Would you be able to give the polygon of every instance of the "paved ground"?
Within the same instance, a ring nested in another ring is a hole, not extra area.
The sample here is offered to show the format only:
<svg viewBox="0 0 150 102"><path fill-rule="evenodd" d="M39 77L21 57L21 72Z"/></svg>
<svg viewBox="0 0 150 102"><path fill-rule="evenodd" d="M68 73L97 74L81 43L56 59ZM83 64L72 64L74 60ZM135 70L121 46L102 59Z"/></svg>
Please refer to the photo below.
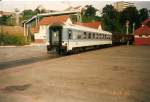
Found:
<svg viewBox="0 0 150 102"><path fill-rule="evenodd" d="M29 64L2 70L0 70L0 102L149 102L150 100L150 56L150 46L121 46L117 47L110 48L97 50L75 55L41 61L36 63Z"/></svg>
<svg viewBox="0 0 150 102"><path fill-rule="evenodd" d="M44 45L34 45L32 46L28 46L12 47L12 46L10 47L6 46L8 47L4 47L0 46L0 70L3 69L9 68L11 67L23 65L37 62L44 60L46 60L52 57L53 56L48 55L47 53L46 46Z"/></svg>
<svg viewBox="0 0 150 102"><path fill-rule="evenodd" d="M22 59L25 59L33 57L37 57L46 56L46 46L42 45L38 45L40 46L27 46L13 47L0 47L0 62L5 62L18 60Z"/></svg>

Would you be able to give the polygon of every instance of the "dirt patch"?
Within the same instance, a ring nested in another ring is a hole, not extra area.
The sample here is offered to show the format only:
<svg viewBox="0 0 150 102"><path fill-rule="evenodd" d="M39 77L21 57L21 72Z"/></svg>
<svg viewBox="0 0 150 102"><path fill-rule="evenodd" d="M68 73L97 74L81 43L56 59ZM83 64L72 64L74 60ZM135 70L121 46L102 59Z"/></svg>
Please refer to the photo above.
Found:
<svg viewBox="0 0 150 102"><path fill-rule="evenodd" d="M1 91L5 92L9 92L22 91L27 90L30 86L31 88L31 84L25 84L23 85L19 85L7 86L1 89L0 90Z"/></svg>

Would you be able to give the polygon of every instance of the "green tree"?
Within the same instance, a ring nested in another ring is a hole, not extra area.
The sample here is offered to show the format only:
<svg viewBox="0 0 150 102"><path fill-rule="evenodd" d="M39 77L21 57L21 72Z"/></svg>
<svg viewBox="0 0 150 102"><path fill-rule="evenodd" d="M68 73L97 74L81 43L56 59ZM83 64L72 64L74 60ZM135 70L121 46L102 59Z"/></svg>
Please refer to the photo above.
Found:
<svg viewBox="0 0 150 102"><path fill-rule="evenodd" d="M0 23L1 25L5 25L7 20L7 16L3 16L1 17L0 18Z"/></svg>
<svg viewBox="0 0 150 102"><path fill-rule="evenodd" d="M122 29L123 27L125 31L126 26L125 26L127 21L129 21L129 33L132 33L133 25L134 22L135 24L135 28L139 27L140 24L138 10L135 8L137 7L129 7L125 9L121 12L121 17L120 22L122 26Z"/></svg>
<svg viewBox="0 0 150 102"><path fill-rule="evenodd" d="M86 5L85 8L86 6L86 10L83 10L81 16L82 14L82 22L88 22L99 21L102 19L100 17L96 16L96 11L98 10L91 5Z"/></svg>
<svg viewBox="0 0 150 102"><path fill-rule="evenodd" d="M34 11L29 9L30 10L24 10L21 14L23 18L23 20L27 20L34 16L35 14L35 12Z"/></svg>
<svg viewBox="0 0 150 102"><path fill-rule="evenodd" d="M139 18L140 22L142 22L148 18L149 16L149 12L147 8L143 8L139 10Z"/></svg>
<svg viewBox="0 0 150 102"><path fill-rule="evenodd" d="M35 15L36 14L46 13L46 10L45 9L39 10L37 7L34 11Z"/></svg>
<svg viewBox="0 0 150 102"><path fill-rule="evenodd" d="M10 16L2 15L4 16L0 17L0 24L3 25L12 25L12 16Z"/></svg>
<svg viewBox="0 0 150 102"><path fill-rule="evenodd" d="M95 16L97 10L91 5L87 5L84 7L88 8L85 10L85 14L83 15L88 16Z"/></svg>
<svg viewBox="0 0 150 102"><path fill-rule="evenodd" d="M114 33L118 33L121 32L120 25L120 20L119 22L120 17L120 13L116 11L112 5L107 5L103 8L102 13L102 23L103 29Z"/></svg>

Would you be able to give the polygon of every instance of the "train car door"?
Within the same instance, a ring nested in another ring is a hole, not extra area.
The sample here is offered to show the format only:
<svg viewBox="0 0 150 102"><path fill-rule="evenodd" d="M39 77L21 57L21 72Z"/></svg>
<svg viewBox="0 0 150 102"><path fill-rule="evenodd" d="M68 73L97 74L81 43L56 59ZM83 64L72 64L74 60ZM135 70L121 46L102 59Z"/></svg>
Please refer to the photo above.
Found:
<svg viewBox="0 0 150 102"><path fill-rule="evenodd" d="M49 41L51 49L51 51L53 51L59 54L60 54L61 50L62 43L61 45L62 39L62 27L60 26L53 26L49 28L49 32L50 36L49 34L50 40Z"/></svg>

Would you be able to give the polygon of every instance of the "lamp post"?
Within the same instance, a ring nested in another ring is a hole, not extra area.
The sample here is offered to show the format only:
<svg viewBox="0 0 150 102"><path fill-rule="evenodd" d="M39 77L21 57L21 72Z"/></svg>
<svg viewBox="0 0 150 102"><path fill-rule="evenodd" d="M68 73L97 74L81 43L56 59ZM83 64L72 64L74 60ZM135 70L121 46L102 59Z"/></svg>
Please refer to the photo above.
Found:
<svg viewBox="0 0 150 102"><path fill-rule="evenodd" d="M2 22L0 22L0 26L1 30L0 33L3 33ZM1 18L3 13L2 8L2 4L1 6ZM2 0L0 0L1 3Z"/></svg>
<svg viewBox="0 0 150 102"><path fill-rule="evenodd" d="M126 20L126 33L128 36L129 32L129 20Z"/></svg>
<svg viewBox="0 0 150 102"><path fill-rule="evenodd" d="M14 9L15 13L16 24L14 24L18 26L19 24L19 10L20 9L16 8Z"/></svg>
<svg viewBox="0 0 150 102"><path fill-rule="evenodd" d="M135 23L133 23L133 31L132 32L134 36L135 27Z"/></svg>
<svg viewBox="0 0 150 102"><path fill-rule="evenodd" d="M129 32L129 20L127 20L126 23L126 33L128 36ZM129 45L129 40L127 40L127 45Z"/></svg>

